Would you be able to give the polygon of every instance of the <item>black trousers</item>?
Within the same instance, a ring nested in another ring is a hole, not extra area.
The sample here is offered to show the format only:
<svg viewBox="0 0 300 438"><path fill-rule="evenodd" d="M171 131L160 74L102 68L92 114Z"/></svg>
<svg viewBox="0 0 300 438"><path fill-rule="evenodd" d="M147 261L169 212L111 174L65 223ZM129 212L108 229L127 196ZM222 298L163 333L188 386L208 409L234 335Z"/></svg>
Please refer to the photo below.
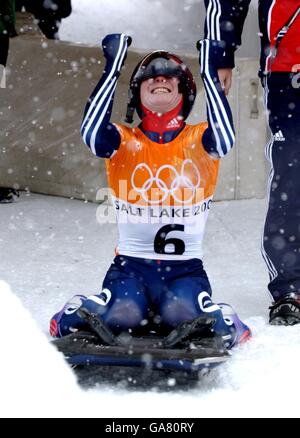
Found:
<svg viewBox="0 0 300 438"><path fill-rule="evenodd" d="M1 34L0 37L0 65L2 65L6 66L7 59L8 55L9 45L9 36L6 34Z"/></svg>
<svg viewBox="0 0 300 438"><path fill-rule="evenodd" d="M273 72L265 81L266 104L269 116L269 121L272 137L266 148L266 154L271 164L269 183L269 200L263 238L262 253L267 265L270 277L269 290L274 300L277 301L285 295L292 293L300 293L300 75L281 72Z"/></svg>

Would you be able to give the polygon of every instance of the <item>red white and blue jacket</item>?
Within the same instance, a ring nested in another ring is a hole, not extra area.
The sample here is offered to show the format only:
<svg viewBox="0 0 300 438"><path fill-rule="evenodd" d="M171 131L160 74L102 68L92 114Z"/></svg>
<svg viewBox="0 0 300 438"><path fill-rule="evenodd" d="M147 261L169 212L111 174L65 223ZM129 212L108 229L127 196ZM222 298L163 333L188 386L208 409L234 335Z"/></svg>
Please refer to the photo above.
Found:
<svg viewBox="0 0 300 438"><path fill-rule="evenodd" d="M288 72L300 70L300 13L296 18L283 38L276 52L276 57L272 60L271 54L276 44L276 40L279 32L287 23L300 6L300 0L259 0L258 10L261 41L261 73L266 74L272 71ZM234 52L241 43L241 36L245 19L247 15L249 6L251 0L205 0L207 12L205 27L205 37L211 39L224 41L226 50L225 55L219 62L218 68L234 67Z"/></svg>

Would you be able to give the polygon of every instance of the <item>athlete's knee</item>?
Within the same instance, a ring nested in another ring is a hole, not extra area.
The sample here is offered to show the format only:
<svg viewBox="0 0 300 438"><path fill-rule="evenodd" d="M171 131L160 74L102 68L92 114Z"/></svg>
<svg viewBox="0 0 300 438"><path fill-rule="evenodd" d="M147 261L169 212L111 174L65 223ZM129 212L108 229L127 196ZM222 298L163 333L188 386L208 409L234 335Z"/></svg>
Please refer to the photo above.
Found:
<svg viewBox="0 0 300 438"><path fill-rule="evenodd" d="M114 330L119 331L137 327L142 323L146 316L147 308L146 300L143 294L139 291L130 291L133 293L128 294L124 292L123 288L115 288L115 290L111 290L108 288L104 288L100 294L88 297L84 304L84 307L91 312L96 314Z"/></svg>
<svg viewBox="0 0 300 438"><path fill-rule="evenodd" d="M201 316L213 317L216 321L223 320L222 314L220 306L212 302L210 294L206 291L202 291L197 294L194 294L189 297L186 297L182 294L178 295L170 293L168 294L166 299L161 306L161 319L163 323L174 327L184 321L189 321Z"/></svg>
<svg viewBox="0 0 300 438"><path fill-rule="evenodd" d="M196 307L194 302L188 299L180 298L173 296L163 302L160 307L160 318L162 323L171 327L175 327L179 324L184 321L189 321L194 319L199 316L199 312Z"/></svg>
<svg viewBox="0 0 300 438"><path fill-rule="evenodd" d="M109 326L116 331L120 331L137 328L142 325L147 315L147 309L144 303L139 303L130 298L116 300L106 313L103 315L103 319L107 324Z"/></svg>

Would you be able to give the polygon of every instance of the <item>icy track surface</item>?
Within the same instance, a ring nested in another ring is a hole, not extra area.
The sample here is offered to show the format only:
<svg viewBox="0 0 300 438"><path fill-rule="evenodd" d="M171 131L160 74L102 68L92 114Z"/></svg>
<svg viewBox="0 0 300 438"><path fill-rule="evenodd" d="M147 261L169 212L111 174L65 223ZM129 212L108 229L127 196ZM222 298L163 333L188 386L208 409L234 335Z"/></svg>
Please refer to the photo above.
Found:
<svg viewBox="0 0 300 438"><path fill-rule="evenodd" d="M266 291L267 274L259 252L261 231L265 209L265 200L237 201L214 203L209 219L205 245L205 264L213 287L215 301L230 301L253 330L253 339L245 345L235 350L228 362L193 384L180 385L170 376L164 389L154 383L152 387L140 387L132 381L126 385L118 383L118 378L98 383L91 389L82 389L76 382L76 378L63 359L49 344L48 327L49 318L74 293L90 294L99 291L102 278L110 264L117 235L115 225L99 225L96 220L96 204L47 196L23 194L15 204L0 205L0 286L1 307L0 330L1 359L0 364L0 417L128 417L197 417L299 417L298 398L300 383L296 376L286 379L287 373L300 362L300 326L288 327L272 327L267 324L268 295Z"/></svg>

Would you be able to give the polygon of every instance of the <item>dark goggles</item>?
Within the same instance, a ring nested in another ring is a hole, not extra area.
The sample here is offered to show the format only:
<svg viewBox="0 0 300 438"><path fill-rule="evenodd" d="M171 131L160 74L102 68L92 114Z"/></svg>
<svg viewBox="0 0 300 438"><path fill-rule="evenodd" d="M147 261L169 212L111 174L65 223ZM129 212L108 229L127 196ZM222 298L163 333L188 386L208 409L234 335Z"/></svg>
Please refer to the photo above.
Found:
<svg viewBox="0 0 300 438"><path fill-rule="evenodd" d="M146 79L153 78L160 76L169 77L182 77L182 68L176 61L172 59L168 59L164 57L156 57L150 61L146 58L143 63L139 68L134 78L134 82L139 83Z"/></svg>

